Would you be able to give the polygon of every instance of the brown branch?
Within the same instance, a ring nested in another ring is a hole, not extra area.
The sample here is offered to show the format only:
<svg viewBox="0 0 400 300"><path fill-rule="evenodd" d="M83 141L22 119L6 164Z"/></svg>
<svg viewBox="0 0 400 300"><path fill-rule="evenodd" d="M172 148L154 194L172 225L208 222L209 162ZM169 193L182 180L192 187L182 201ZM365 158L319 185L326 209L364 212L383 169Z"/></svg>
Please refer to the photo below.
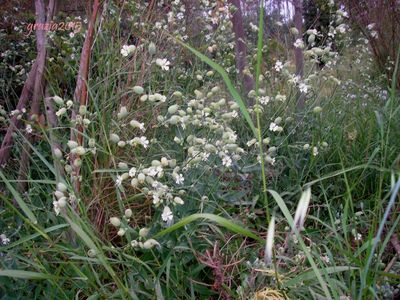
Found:
<svg viewBox="0 0 400 300"><path fill-rule="evenodd" d="M90 55L94 34L95 25L100 4L99 5L99 0L94 0L92 12L87 31L81 54L80 61L79 71L78 71L76 87L74 94L74 101L80 105L86 106L88 97L87 92L87 84L89 71L90 59ZM76 140L80 146L83 142L83 133L84 129L82 125L78 124L77 127L77 134L75 134L74 130L71 130L71 140ZM72 174L75 179L74 181L73 179L75 192L79 192L80 188L79 175L80 171L80 167L74 167ZM75 159L79 158L78 155L70 155L70 162L73 167ZM73 111L72 120L76 120L76 111Z"/></svg>
<svg viewBox="0 0 400 300"><path fill-rule="evenodd" d="M243 83L243 86L247 94L250 90L254 89L255 85L254 78L249 74L245 71L248 66L247 59L247 50L245 40L245 35L243 22L243 18L241 8L241 0L229 0L228 2L232 5L236 7L236 12L232 14L231 20L233 25L233 30L235 35L236 65L239 72L239 76Z"/></svg>
<svg viewBox="0 0 400 300"><path fill-rule="evenodd" d="M12 147L14 143L13 134L16 129L20 128L22 122L19 120L17 115L14 115L10 120L10 124L7 130L0 148L0 167L4 167L8 161L10 157ZM20 111L27 106L30 96L32 92L35 81L37 68L37 58L32 66L31 70L28 75L27 79L25 83L18 103L16 109Z"/></svg>
<svg viewBox="0 0 400 300"><path fill-rule="evenodd" d="M40 108L41 100L43 96L45 82L44 77L44 72L47 53L46 49L47 39L45 30L36 30L36 41L38 54L36 59L37 63L32 101L30 113L30 121L37 122L39 121ZM20 166L18 178L17 190L22 193L27 190L27 173L29 169L30 155L31 150L29 145L24 145L20 160ZM47 10L47 20L46 15L44 0L35 0L36 19L36 23L42 23L49 22L53 19L55 0L50 0ZM26 137L31 145L33 141L33 136L31 135Z"/></svg>

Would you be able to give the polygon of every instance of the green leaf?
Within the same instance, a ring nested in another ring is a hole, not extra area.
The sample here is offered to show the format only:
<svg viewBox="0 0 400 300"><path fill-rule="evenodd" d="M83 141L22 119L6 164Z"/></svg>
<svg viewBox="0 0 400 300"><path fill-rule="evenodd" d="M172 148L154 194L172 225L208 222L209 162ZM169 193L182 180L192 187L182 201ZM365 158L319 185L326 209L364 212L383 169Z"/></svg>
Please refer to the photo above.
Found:
<svg viewBox="0 0 400 300"><path fill-rule="evenodd" d="M267 190L272 196L278 205L285 217L293 231L296 235L300 245L308 260L312 268L316 278L317 278L324 292L327 299L332 299L327 284L322 277L321 273L312 257L310 252L307 248L302 238L286 205L284 201L281 197L276 191L272 190Z"/></svg>
<svg viewBox="0 0 400 300"><path fill-rule="evenodd" d="M282 283L284 288L288 288L296 286L298 284L303 283L306 281L316 278L315 272L314 270L310 270L301 274L296 275L296 277L292 279L286 281ZM327 274L331 274L348 271L354 270L358 270L360 268L355 267L345 266L337 266L333 267L330 267L324 268L323 272Z"/></svg>
<svg viewBox="0 0 400 300"><path fill-rule="evenodd" d="M37 233L27 236L24 237L8 245L0 248L2 251L13 248L16 246L17 246L28 241L36 238L42 235L41 233ZM42 231L46 233L47 233L68 227L69 227L69 224L60 224L48 228L44 230Z"/></svg>
<svg viewBox="0 0 400 300"><path fill-rule="evenodd" d="M0 270L0 276L10 277L15 278L22 279L35 280L39 280L54 279L55 277L51 275L37 272L18 270Z"/></svg>
<svg viewBox="0 0 400 300"><path fill-rule="evenodd" d="M266 242L261 238L249 230L241 226L236 224L229 220L217 215L206 213L200 214L194 214L187 217L175 224L166 229L163 230L156 234L153 238L158 238L162 236L172 232L186 225L199 219L206 219L214 222L220 225L233 232L249 237L262 243Z"/></svg>
<svg viewBox="0 0 400 300"><path fill-rule="evenodd" d="M35 216L31 210L29 208L18 192L17 192L8 180L4 175L2 171L0 169L0 176L3 181L6 185L8 189L11 193L17 202L19 206L27 217L33 224L37 224L37 220Z"/></svg>

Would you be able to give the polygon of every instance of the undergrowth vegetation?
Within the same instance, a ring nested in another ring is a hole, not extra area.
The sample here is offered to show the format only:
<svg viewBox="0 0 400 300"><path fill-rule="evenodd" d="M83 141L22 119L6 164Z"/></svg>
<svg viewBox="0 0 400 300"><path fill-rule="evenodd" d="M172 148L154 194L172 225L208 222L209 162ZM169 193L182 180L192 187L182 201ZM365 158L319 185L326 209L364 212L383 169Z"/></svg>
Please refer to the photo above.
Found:
<svg viewBox="0 0 400 300"><path fill-rule="evenodd" d="M122 6L106 0L100 12L91 52L86 105L77 102L74 95L82 48L90 18L57 15L55 21L82 21L82 31L49 31L45 75L46 86L40 115L33 118L27 108L16 109L19 95L33 62L30 56L35 50L34 38L26 35L26 23L17 24L13 35L2 30L0 81L2 87L0 121L5 133L14 116L23 123L13 134L12 156L0 171L0 284L1 299L391 299L400 296L399 220L400 109L396 80L399 61L388 61L387 68L394 70L391 82L376 69L367 39L351 27L344 6L327 0L330 22L324 33L310 27L300 33L284 15L277 16L262 6L254 20L245 24L248 63L243 72L254 79L254 88L249 91L241 84L241 76L235 62L235 36L231 19L236 7L226 1L199 1L199 8L203 13L197 25L200 29L196 37L188 24L186 6L180 1L157 1L152 7L139 1L129 1ZM297 49L304 55L303 76L297 75L293 52ZM21 157L25 150L31 165L24 178Z"/></svg>

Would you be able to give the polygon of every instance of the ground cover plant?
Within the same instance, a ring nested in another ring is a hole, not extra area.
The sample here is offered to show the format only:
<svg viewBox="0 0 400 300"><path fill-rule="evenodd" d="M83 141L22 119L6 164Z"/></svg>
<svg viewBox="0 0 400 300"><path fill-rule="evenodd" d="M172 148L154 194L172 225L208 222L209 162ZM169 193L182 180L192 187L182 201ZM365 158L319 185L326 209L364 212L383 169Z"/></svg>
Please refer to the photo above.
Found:
<svg viewBox="0 0 400 300"><path fill-rule="evenodd" d="M399 65L400 57L400 4L396 1L306 0L278 1L238 0L80 1L37 0L33 2L9 1L1 14L0 109L0 299L398 299L400 295L399 189L400 143Z"/></svg>

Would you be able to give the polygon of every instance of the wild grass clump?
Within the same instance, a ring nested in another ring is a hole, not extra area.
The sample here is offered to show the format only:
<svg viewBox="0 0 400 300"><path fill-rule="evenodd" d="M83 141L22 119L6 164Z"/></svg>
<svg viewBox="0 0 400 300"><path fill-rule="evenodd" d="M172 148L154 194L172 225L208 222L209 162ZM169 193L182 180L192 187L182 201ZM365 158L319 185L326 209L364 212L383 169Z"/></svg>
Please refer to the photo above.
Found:
<svg viewBox="0 0 400 300"><path fill-rule="evenodd" d="M90 74L87 81L87 103L78 103L74 93L85 31L50 33L43 112L38 121L29 117L27 111L14 109L15 95L6 91L12 101L2 103L1 120L4 129L12 123L9 119L16 115L23 124L13 133L12 157L0 171L1 188L0 221L0 293L4 298L65 299L80 298L99 299L394 299L399 293L400 284L398 192L399 188L400 108L395 82L389 86L384 77L374 77L372 55L364 40L347 22L346 12L327 0L330 19L327 34L310 27L302 34L281 16L275 25L267 21L272 17L264 7L257 9L258 25L249 25L245 74L254 80L254 88L247 92L235 62L235 36L230 18L236 9L224 1L216 5L202 0L197 9L204 11L199 31L183 17L189 8L177 0L169 6L136 2L119 6L110 0L101 14L91 51ZM19 173L19 155L28 149L30 166L23 181ZM300 50L304 57L304 72L297 72L292 53ZM17 79L2 72L2 83L14 82L16 95L19 88ZM6 59L0 66L1 71L11 63ZM278 34L267 31L270 25Z"/></svg>

